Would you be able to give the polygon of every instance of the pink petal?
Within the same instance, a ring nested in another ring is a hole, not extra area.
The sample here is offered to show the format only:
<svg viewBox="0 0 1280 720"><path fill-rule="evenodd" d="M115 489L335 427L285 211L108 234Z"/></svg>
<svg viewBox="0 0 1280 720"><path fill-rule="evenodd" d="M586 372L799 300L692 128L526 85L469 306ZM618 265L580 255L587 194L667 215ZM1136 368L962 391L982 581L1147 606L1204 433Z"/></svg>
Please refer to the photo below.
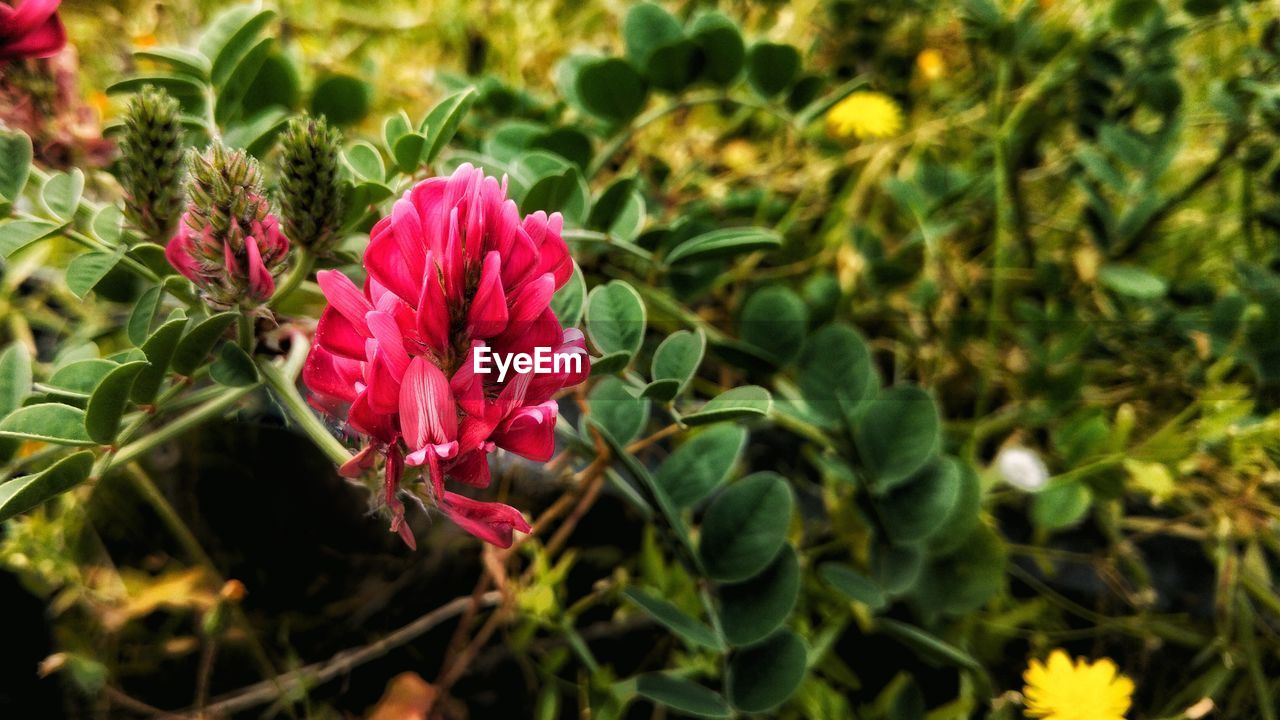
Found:
<svg viewBox="0 0 1280 720"><path fill-rule="evenodd" d="M548 401L539 405L523 407L513 413L493 436L494 442L500 447L534 461L547 461L552 456L555 446L554 427L558 408L554 401Z"/></svg>
<svg viewBox="0 0 1280 720"><path fill-rule="evenodd" d="M448 469L448 474L450 479L473 487L482 488L488 487L491 481L490 468L488 460L488 452L482 449L476 449L455 459Z"/></svg>
<svg viewBox="0 0 1280 720"><path fill-rule="evenodd" d="M416 328L423 342L438 353L443 353L450 347L449 328L450 321L448 304L433 260L433 255L429 255L427 261L428 272L423 281L416 313Z"/></svg>
<svg viewBox="0 0 1280 720"><path fill-rule="evenodd" d="M356 360L364 360L366 356L365 349L365 336L344 316L334 306L328 306L321 314L315 333L316 344L333 353Z"/></svg>
<svg viewBox="0 0 1280 720"><path fill-rule="evenodd" d="M549 306L550 301L555 291L555 280L552 274L546 273L525 284L518 293L511 304L511 319L516 322L524 322L531 321L539 317Z"/></svg>
<svg viewBox="0 0 1280 720"><path fill-rule="evenodd" d="M401 431L406 443L418 462L423 458L421 451L431 447L442 457L447 457L456 449L457 417L454 401L448 382L441 370L428 360L420 356L412 359L400 387L399 408Z"/></svg>
<svg viewBox="0 0 1280 720"><path fill-rule="evenodd" d="M389 218L384 218L374 229L363 257L363 263L371 278L376 280L393 293L408 303L415 303L418 299L422 273L413 271L410 264L405 257L389 223Z"/></svg>
<svg viewBox="0 0 1280 720"><path fill-rule="evenodd" d="M386 360L392 373L398 378L403 377L408 368L410 358L404 346L402 335L395 319L390 313L379 311L369 312L366 318L370 330Z"/></svg>
<svg viewBox="0 0 1280 720"><path fill-rule="evenodd" d="M497 335L505 328L508 320L507 300L500 280L501 258L498 252L492 251L485 256L482 266L480 280L468 312L468 331L472 336L485 338Z"/></svg>
<svg viewBox="0 0 1280 720"><path fill-rule="evenodd" d="M274 279L262 260L258 243L254 236L247 236L246 241L246 246L248 253L248 271L250 296L254 299L261 301L269 299L274 292Z"/></svg>
<svg viewBox="0 0 1280 720"><path fill-rule="evenodd" d="M441 497L441 508L451 520L469 533L496 546L504 548L510 547L513 541L513 529L526 534L531 531L531 527L520 513L513 507L499 503L481 502L447 491Z"/></svg>
<svg viewBox="0 0 1280 720"><path fill-rule="evenodd" d="M364 337L369 337L365 319L366 314L375 308L355 284L341 272L333 270L325 270L317 273L317 281L330 305L345 317Z"/></svg>
<svg viewBox="0 0 1280 720"><path fill-rule="evenodd" d="M349 403L355 400L357 393L354 380L360 376L360 362L337 356L319 346L314 346L306 359L302 373L304 383L311 392L337 398Z"/></svg>
<svg viewBox="0 0 1280 720"><path fill-rule="evenodd" d="M186 223L183 222L174 238L170 240L165 249L165 257L174 268L185 277L197 283L201 281L198 271L198 264L194 261L192 243Z"/></svg>

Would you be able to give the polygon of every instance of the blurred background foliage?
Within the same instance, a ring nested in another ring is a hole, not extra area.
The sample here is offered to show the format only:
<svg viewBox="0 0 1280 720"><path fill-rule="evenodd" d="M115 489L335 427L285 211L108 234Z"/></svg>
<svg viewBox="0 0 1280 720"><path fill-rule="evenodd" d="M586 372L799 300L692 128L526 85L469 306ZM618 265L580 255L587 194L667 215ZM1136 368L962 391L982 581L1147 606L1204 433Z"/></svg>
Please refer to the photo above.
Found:
<svg viewBox="0 0 1280 720"><path fill-rule="evenodd" d="M593 219L584 205L576 225L669 259L682 241L721 226L759 225L783 238L776 250L656 269L630 256L581 243L577 256L591 288L625 277L642 292L654 341L686 326L704 326L716 364L694 381L701 390L755 383L773 391L774 410L730 464L787 478L799 510L786 535L805 571L789 626L807 641L807 675L779 717L1018 717L1025 662L1055 647L1114 660L1136 683L1134 718L1276 718L1280 598L1275 592L1280 444L1280 156L1280 32L1271 2L1115 0L664 3L682 22L714 6L754 41L793 45L804 62L772 93L755 83L751 102L691 102L699 87L634 109L593 112L565 59L582 52L629 58L624 21L632 5L619 2L406 2L279 2L272 51L245 97L243 144L269 155L271 126L246 122L271 107L321 112L343 125L349 141L384 142L384 119L404 109L413 120L466 84L480 91L445 161L513 161L536 147L575 167L596 209L619 179L617 197L640 197L640 212ZM286 666L302 665L401 625L434 605L467 592L483 560L469 543L424 542L421 555L406 555L358 516L364 502L318 461L303 473L289 456L302 449L266 402L242 415L259 423L221 427L185 442L161 474L225 575L255 588L244 605ZM604 688L639 671L673 667L682 678L712 674L709 653L664 636L618 593L639 581L684 610L698 607L699 582L624 501L608 495L582 523L563 554L530 545L515 618L455 689L445 717L537 710L537 717L658 715L648 700L619 709ZM162 708L186 705L199 649L197 624L220 602L215 582L152 546L163 517L143 512L126 484L8 524L0 558L28 590L48 599L53 642L34 632L26 654L10 653L10 679L45 655L71 684L98 693L109 675ZM133 51L185 43L225 2L66 2L62 12L80 56L80 99L110 125L124 105L107 87L157 67ZM874 390L837 399L854 383L928 389L939 446L896 448L885 456L918 458L901 471L876 465L876 448L892 440L864 430ZM406 669L430 678L448 647L443 638L422 642L354 672L345 691L327 685L296 699L306 716L373 713L389 678ZM807 108L848 83L887 95L902 117L883 137L840 137ZM959 489L947 507L968 503L967 526L920 527L916 496L900 497L885 482L927 471ZM63 299L17 292L39 261L6 272L6 310L62 331L68 315L92 329L110 321ZM1032 493L999 471L999 454L1014 448L1034 451L1052 479ZM551 503L532 468L513 467L519 491ZM249 662L218 675L224 691L260 678ZM585 402L618 397L602 379ZM57 696L48 679L20 692ZM566 203L549 185L534 202ZM119 569L99 564L106 544Z"/></svg>

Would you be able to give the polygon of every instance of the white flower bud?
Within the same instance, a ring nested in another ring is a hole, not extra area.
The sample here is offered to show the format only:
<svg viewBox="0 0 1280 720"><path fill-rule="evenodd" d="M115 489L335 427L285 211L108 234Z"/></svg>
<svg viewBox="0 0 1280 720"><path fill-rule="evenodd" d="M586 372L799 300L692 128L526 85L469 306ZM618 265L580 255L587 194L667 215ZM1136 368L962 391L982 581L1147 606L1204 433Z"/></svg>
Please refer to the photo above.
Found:
<svg viewBox="0 0 1280 720"><path fill-rule="evenodd" d="M1047 485L1049 478L1048 470L1038 455L1032 450L1017 446L1009 446L999 452L994 462L997 472L1006 483L1027 492L1038 492Z"/></svg>

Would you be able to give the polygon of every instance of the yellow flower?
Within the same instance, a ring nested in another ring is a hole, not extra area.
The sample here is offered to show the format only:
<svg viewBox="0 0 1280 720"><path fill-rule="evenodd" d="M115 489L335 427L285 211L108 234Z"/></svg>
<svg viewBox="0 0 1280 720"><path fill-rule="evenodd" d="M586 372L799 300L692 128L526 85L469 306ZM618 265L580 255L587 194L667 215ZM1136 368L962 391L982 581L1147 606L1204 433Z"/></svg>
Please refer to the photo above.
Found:
<svg viewBox="0 0 1280 720"><path fill-rule="evenodd" d="M1025 713L1027 717L1049 720L1124 720L1124 715L1130 707L1134 684L1128 677L1118 674L1116 666L1110 659L1104 658L1092 664L1080 657L1074 664L1064 650L1054 649L1045 664L1033 659L1024 673L1026 706Z"/></svg>
<svg viewBox="0 0 1280 720"><path fill-rule="evenodd" d="M826 115L826 122L828 133L837 137L846 137L852 135L859 139L884 138L897 134L902 129L903 121L901 110L891 98L879 92L860 91L853 93L835 105Z"/></svg>
<svg viewBox="0 0 1280 720"><path fill-rule="evenodd" d="M919 53L916 60L917 68L923 78L927 80L935 80L941 78L945 71L945 63L941 52L936 49L930 48L926 48Z"/></svg>

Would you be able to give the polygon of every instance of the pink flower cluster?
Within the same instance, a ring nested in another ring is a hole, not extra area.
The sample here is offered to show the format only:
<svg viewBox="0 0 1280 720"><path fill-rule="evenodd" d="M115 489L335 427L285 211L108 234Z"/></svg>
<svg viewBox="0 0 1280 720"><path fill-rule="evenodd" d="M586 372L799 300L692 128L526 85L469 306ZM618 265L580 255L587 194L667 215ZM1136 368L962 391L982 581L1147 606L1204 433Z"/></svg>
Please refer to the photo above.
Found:
<svg viewBox="0 0 1280 720"><path fill-rule="evenodd" d="M499 503L478 501L446 489L447 481L484 489L490 482L488 454L498 447L535 461L547 461L554 451L555 392L582 382L590 370L583 335L576 329L564 329L549 306L553 293L569 279L574 265L561 235L562 218L539 211L522 218L514 201L507 198L505 184L466 164L448 178L431 178L413 187L373 229L362 261L368 275L362 289L339 271L322 271L317 277L329 304L321 316L303 375L315 406L345 420L348 426L367 438L367 444L341 472L354 477L371 467L379 453L385 456L385 503L392 516L392 529L413 545L397 495L405 465L423 467L435 504L465 531L498 546L509 547L514 529L526 533L531 528L517 509ZM475 348L484 346L496 353L532 353L537 346L582 356L581 372L514 373L499 384L496 373L475 374L472 357Z"/></svg>
<svg viewBox="0 0 1280 720"><path fill-rule="evenodd" d="M247 228L242 228L236 219L230 219L231 227L225 232L218 232L209 224L204 224L189 211L182 215L177 233L166 247L166 257L172 266L199 287L208 299L216 305L256 304L267 301L275 291L274 273L278 273L288 253L289 242L280 231L277 218L264 210L261 219L252 220Z"/></svg>
<svg viewBox="0 0 1280 720"><path fill-rule="evenodd" d="M13 7L0 1L0 62L33 58L46 58L56 54L66 45L66 32L56 13L62 0L18 0Z"/></svg>

